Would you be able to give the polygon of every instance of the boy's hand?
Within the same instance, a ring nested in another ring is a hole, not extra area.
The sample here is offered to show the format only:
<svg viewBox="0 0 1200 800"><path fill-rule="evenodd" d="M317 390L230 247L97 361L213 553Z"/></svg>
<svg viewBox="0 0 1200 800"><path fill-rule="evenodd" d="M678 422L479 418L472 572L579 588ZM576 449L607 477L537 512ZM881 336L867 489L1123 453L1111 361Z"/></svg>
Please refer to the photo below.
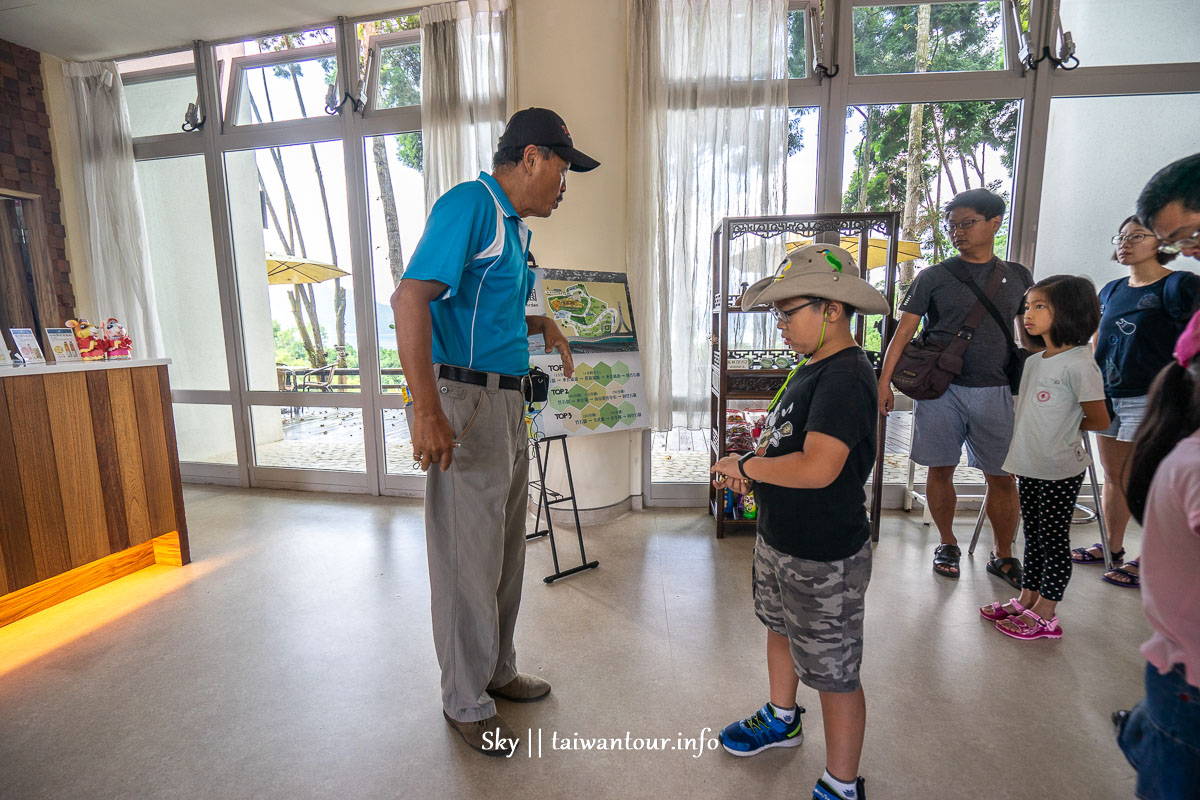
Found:
<svg viewBox="0 0 1200 800"><path fill-rule="evenodd" d="M721 459L709 469L714 476L713 484L718 490L727 488L739 494L746 494L752 487L752 481L748 481L742 478L738 466L739 456L731 455Z"/></svg>

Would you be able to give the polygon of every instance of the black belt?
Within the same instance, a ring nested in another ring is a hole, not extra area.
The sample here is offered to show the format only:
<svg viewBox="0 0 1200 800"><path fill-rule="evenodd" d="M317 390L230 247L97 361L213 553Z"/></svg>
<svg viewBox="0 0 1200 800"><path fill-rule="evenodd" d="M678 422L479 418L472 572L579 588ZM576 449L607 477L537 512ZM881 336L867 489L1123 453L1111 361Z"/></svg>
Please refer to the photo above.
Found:
<svg viewBox="0 0 1200 800"><path fill-rule="evenodd" d="M489 373L450 365L442 364L439 368L439 378L480 386L487 386ZM522 378L508 375L499 375L498 388L516 391L522 391Z"/></svg>

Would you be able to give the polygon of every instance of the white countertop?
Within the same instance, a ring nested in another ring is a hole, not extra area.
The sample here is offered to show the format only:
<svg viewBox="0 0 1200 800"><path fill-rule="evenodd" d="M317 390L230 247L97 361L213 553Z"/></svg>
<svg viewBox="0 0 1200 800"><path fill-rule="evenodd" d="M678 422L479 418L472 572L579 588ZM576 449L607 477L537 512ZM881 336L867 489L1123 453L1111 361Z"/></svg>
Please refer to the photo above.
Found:
<svg viewBox="0 0 1200 800"><path fill-rule="evenodd" d="M170 359L139 359L92 361L62 362L51 364L22 365L18 366L5 366L0 363L0 378L27 375L34 375L53 374L78 371L88 371L166 365L171 363Z"/></svg>

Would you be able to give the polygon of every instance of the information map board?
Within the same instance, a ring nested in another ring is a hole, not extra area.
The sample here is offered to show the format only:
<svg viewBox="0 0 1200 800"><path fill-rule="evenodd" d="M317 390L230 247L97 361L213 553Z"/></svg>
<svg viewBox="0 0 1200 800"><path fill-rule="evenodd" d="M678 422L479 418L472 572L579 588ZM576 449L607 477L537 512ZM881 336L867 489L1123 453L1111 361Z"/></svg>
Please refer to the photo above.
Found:
<svg viewBox="0 0 1200 800"><path fill-rule="evenodd" d="M625 273L576 270L537 269L535 286L529 298L528 313L552 317L570 342L576 372L571 380L564 377L558 352L545 353L541 335L530 337L530 363L551 375L549 402L534 416L534 436L579 435L646 428L649 424L645 388L627 279Z"/></svg>

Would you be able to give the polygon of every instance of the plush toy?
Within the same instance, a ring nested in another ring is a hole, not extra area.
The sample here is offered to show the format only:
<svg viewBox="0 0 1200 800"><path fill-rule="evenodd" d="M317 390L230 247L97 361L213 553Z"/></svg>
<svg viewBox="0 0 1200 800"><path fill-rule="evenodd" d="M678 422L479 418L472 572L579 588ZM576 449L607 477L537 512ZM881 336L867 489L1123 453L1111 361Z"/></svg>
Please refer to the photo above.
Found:
<svg viewBox="0 0 1200 800"><path fill-rule="evenodd" d="M132 342L128 335L125 327L115 318L110 318L106 321L105 330L105 336L107 341L106 359L132 359Z"/></svg>
<svg viewBox="0 0 1200 800"><path fill-rule="evenodd" d="M108 342L101 331L87 320L82 318L78 320L68 320L65 325L73 330L81 357L85 361L96 361L105 359L108 346Z"/></svg>

